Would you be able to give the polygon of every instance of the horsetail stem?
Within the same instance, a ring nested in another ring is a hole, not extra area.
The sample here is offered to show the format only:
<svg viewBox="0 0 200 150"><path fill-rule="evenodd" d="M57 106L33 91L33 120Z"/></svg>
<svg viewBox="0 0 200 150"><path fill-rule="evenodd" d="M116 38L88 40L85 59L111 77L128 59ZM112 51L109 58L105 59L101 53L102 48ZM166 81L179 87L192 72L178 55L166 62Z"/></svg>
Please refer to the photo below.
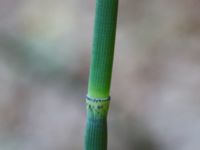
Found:
<svg viewBox="0 0 200 150"><path fill-rule="evenodd" d="M117 14L118 0L96 0L96 11L95 22L94 31L93 42L92 59L90 69L89 85L88 90L88 96L90 96L94 98L105 98L109 96L111 77L112 70L113 56L114 50L115 36L116 26Z"/></svg>
<svg viewBox="0 0 200 150"><path fill-rule="evenodd" d="M89 83L88 88L88 92L86 100L87 106L87 121L85 135L85 150L107 150L107 115L109 107L110 94L110 87L111 81L112 69L114 50L117 19L118 4L118 0L96 0L96 10L94 32L92 50L92 58L90 68Z"/></svg>

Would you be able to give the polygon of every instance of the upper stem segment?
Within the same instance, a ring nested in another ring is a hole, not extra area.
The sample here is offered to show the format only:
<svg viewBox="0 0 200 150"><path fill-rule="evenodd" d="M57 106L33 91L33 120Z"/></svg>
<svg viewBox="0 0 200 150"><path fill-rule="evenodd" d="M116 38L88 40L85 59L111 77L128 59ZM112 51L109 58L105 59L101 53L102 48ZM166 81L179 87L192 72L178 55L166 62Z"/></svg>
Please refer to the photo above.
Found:
<svg viewBox="0 0 200 150"><path fill-rule="evenodd" d="M90 68L88 95L89 97L98 98L106 98L109 96L111 79L112 71L113 58L114 52L115 38L116 30L117 18L118 4L118 0L96 0L96 12L95 19L94 34L93 39L92 54L92 58Z"/></svg>

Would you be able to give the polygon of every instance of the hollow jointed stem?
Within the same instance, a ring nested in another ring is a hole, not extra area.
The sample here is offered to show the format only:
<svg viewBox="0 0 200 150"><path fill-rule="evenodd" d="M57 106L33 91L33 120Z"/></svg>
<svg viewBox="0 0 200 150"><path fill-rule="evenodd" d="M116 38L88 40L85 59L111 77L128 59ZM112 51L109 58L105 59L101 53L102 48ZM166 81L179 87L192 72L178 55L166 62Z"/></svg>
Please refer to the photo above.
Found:
<svg viewBox="0 0 200 150"><path fill-rule="evenodd" d="M87 106L87 119L85 135L85 150L107 150L107 115L109 107L110 97L110 89L112 70L114 50L116 30L117 18L118 4L118 0L96 0L96 10L94 32L92 50L92 54L89 79L88 92L86 100Z"/></svg>

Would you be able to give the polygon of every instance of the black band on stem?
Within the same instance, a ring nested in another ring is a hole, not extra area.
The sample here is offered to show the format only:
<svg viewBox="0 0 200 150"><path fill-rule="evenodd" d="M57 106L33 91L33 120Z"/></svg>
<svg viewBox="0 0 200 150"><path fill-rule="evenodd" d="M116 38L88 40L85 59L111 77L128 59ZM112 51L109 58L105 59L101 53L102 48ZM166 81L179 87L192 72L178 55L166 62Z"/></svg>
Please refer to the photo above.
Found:
<svg viewBox="0 0 200 150"><path fill-rule="evenodd" d="M110 96L106 98L92 98L87 95L86 98L87 100L95 102L104 101L108 101L112 98Z"/></svg>

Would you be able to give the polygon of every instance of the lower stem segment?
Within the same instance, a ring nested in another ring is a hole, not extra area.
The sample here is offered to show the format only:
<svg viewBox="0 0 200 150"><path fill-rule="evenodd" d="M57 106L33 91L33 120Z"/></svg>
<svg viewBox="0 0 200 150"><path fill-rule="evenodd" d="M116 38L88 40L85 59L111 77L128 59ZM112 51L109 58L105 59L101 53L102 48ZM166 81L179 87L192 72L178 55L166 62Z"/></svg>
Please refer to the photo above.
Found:
<svg viewBox="0 0 200 150"><path fill-rule="evenodd" d="M88 99L86 100L87 104L87 120L85 134L85 150L107 150L107 115L109 107L109 99L107 100L102 100Z"/></svg>
<svg viewBox="0 0 200 150"><path fill-rule="evenodd" d="M107 120L105 119L98 119L94 120L88 119L87 122L86 127L85 144L85 150L107 150Z"/></svg>

